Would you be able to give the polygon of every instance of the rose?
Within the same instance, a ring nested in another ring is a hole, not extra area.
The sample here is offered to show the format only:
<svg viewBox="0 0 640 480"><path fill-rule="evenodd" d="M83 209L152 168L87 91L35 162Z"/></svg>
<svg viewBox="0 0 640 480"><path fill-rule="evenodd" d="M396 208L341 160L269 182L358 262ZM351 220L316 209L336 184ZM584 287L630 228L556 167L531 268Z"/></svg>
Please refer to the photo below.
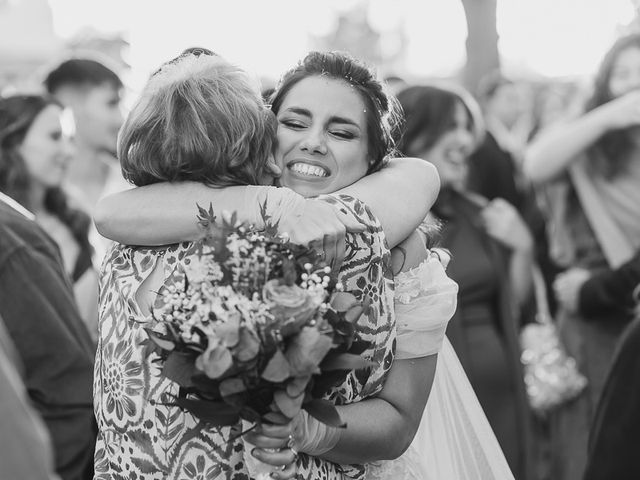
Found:
<svg viewBox="0 0 640 480"><path fill-rule="evenodd" d="M286 337L288 332L293 333L297 331L313 317L317 311L319 306L319 300L307 290L295 285L288 285L277 279L267 281L263 289L263 300L271 304L270 311L276 318L284 321L281 331L282 335Z"/></svg>

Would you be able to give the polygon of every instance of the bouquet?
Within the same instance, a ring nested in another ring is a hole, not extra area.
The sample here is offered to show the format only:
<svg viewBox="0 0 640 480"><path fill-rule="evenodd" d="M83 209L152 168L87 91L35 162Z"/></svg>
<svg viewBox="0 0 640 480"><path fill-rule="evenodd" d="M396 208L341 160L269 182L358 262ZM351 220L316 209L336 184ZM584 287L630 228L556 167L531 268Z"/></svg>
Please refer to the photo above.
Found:
<svg viewBox="0 0 640 480"><path fill-rule="evenodd" d="M161 287L153 308L154 328L148 330L147 355L156 355L162 366L162 374L179 385L179 392L173 403L214 426L236 425L241 419L256 425L278 412L289 418L295 417L301 408L323 423L336 427L345 427L332 403L322 397L330 388L343 382L350 370L368 367L368 363L359 355L368 345L357 338L354 324L366 306L359 303L351 293L344 292L315 252L307 247L293 244L276 232L277 225L270 225L265 204L260 208L267 228L259 232L247 225L238 223L235 215L223 215L221 227L212 227L216 218L210 205L208 211L199 206L198 219L206 234L196 245L196 253L184 261L177 283Z"/></svg>

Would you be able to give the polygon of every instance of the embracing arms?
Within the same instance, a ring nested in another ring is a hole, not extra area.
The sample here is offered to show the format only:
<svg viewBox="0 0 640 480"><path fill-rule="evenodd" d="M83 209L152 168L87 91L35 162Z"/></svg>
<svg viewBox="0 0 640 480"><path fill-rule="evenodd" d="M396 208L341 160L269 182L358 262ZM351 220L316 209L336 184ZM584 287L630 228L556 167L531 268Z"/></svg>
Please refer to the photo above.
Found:
<svg viewBox="0 0 640 480"><path fill-rule="evenodd" d="M299 233L301 219L312 221L320 217L320 208L315 204L321 203L311 199L307 200L287 189L265 186L212 188L198 183L186 182L174 184L162 183L133 189L106 197L98 203L94 219L99 232L106 237L122 243L138 245L157 245L193 240L202 235L196 220L196 204L206 207L211 203L215 212L236 211L240 220L255 223L260 222L259 205L266 200L272 205L277 201L281 211L281 231L298 234L300 243L307 243L320 235L311 227L308 232ZM359 199L369 206L383 226L389 245L393 246L409 235L423 219L438 195L439 179L434 167L423 160L412 158L399 158L391 161L387 167L338 192L347 194ZM337 229L342 222L338 219L330 228Z"/></svg>

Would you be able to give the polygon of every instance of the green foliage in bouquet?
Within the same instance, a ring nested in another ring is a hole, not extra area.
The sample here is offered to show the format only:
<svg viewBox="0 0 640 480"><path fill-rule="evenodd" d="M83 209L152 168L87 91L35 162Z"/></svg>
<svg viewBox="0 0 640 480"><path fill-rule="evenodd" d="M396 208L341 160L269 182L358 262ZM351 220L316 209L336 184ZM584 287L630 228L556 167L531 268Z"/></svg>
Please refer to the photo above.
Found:
<svg viewBox="0 0 640 480"><path fill-rule="evenodd" d="M356 334L355 323L365 307L350 293L344 292L318 254L308 247L293 244L277 233L277 225L272 225L263 204L262 213L266 229L258 231L237 222L236 214L224 216L218 227L211 205L208 211L199 206L198 220L205 234L197 244L197 254L189 257L180 276L184 281L161 287L153 308L155 327L148 329L147 353L162 364L162 374L181 386L175 404L202 420L218 426L235 424L241 419L258 423L278 411L292 419L301 407L321 422L337 427L344 426L333 404L323 398L329 389L343 382L350 371L368 367L369 363L359 355L368 347Z"/></svg>

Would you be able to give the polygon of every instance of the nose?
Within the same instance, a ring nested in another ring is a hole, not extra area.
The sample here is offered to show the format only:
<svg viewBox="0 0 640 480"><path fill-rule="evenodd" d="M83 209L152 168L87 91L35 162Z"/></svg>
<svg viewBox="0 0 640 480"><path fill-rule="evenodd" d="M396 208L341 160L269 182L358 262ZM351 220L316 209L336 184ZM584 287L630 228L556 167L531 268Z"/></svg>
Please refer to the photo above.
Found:
<svg viewBox="0 0 640 480"><path fill-rule="evenodd" d="M307 130L306 134L300 144L300 148L304 151L313 154L318 154L323 155L327 153L326 138L324 133L325 132L318 128L312 128Z"/></svg>

